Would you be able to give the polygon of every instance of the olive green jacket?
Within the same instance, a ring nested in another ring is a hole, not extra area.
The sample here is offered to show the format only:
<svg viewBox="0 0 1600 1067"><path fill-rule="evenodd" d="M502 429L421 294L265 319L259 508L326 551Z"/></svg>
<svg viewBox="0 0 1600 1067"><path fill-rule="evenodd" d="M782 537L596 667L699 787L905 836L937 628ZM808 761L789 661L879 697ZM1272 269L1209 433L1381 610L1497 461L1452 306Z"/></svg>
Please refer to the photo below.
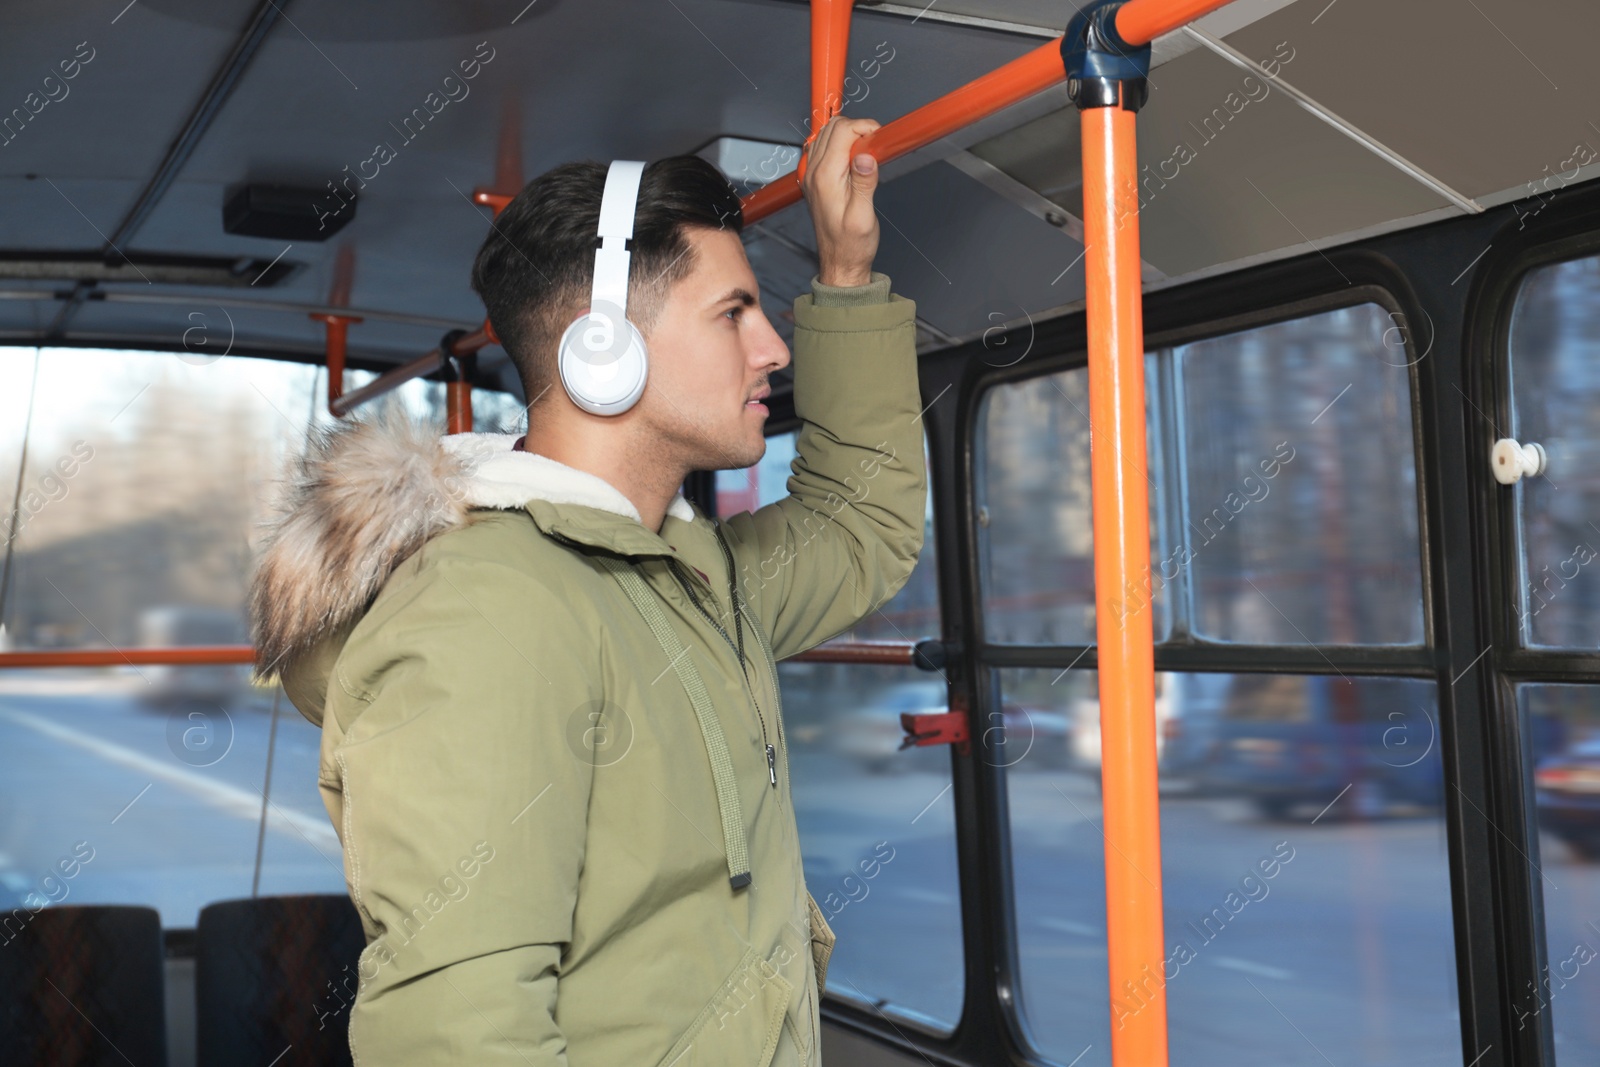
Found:
<svg viewBox="0 0 1600 1067"><path fill-rule="evenodd" d="M804 885L775 662L843 632L891 597L907 579L922 545L926 486L912 305L878 276L859 292L816 289L795 301L794 398L803 426L785 500L715 522L677 498L657 534L611 485L487 434L432 438L383 422L333 432L309 456L259 569L253 593L258 641L299 710L323 729L319 784L344 848L346 881L368 936L349 1026L356 1063L379 1067L444 1064L598 1067L819 1064L818 1002L833 937ZM730 575L739 585L741 616L730 612Z"/></svg>

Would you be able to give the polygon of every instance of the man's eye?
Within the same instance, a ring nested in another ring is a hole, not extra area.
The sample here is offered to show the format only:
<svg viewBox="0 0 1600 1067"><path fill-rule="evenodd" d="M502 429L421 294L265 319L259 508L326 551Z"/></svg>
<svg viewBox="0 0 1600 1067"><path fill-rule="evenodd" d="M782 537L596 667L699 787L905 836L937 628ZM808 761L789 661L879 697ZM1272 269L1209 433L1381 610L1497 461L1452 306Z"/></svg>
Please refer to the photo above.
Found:
<svg viewBox="0 0 1600 1067"><path fill-rule="evenodd" d="M744 309L742 306L734 306L724 313L725 316L729 317L731 321L738 321Z"/></svg>

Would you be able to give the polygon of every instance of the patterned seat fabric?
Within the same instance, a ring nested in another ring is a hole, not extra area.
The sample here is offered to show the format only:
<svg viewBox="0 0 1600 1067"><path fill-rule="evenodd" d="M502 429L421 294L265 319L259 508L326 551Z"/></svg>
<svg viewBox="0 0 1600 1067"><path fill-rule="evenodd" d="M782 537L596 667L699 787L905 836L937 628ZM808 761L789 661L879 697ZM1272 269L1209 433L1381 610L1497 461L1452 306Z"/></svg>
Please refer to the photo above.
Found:
<svg viewBox="0 0 1600 1067"><path fill-rule="evenodd" d="M167 1060L164 1001L164 954L159 913L152 908L125 906L50 906L34 912L25 906L4 914L0 948L0 1064L16 1067L88 1067L114 1064L141 1067L165 1067Z"/></svg>
<svg viewBox="0 0 1600 1067"><path fill-rule="evenodd" d="M201 911L197 931L196 963L197 1051L199 1067L219 1067L236 1064L331 1067L351 1064L348 1037L349 1008L356 993L359 956L366 942L356 909L344 895L301 895L230 901L209 905Z"/></svg>

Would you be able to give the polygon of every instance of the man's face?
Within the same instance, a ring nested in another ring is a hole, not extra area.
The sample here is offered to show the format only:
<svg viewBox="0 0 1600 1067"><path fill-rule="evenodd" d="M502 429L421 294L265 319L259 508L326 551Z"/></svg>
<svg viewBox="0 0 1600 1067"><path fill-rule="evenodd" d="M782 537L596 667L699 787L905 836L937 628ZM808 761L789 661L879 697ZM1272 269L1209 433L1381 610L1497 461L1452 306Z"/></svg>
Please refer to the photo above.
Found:
<svg viewBox="0 0 1600 1067"><path fill-rule="evenodd" d="M759 400L769 393L768 376L790 363L790 353L765 316L758 301L758 286L737 233L696 227L685 229L695 261L690 273L672 286L647 340L650 361L648 382L639 407L653 436L691 471L745 468L760 460L765 450L763 428L769 412Z"/></svg>

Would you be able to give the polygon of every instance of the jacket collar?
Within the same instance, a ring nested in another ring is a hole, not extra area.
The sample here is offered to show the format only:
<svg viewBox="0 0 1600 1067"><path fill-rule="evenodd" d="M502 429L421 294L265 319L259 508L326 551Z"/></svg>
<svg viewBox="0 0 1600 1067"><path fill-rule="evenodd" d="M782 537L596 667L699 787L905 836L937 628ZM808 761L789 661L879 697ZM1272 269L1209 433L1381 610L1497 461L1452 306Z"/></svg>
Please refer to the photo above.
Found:
<svg viewBox="0 0 1600 1067"><path fill-rule="evenodd" d="M469 522L472 509L525 510L544 532L629 557L664 557L695 544L696 512L680 494L671 503L660 534L645 527L630 500L603 479L536 454L512 451L512 435L466 434L440 438L435 428L411 421L396 404L368 420L346 420L313 432L306 451L292 467L264 529L249 598L258 668L266 675L284 668L319 642L360 618L396 567L433 538Z"/></svg>
<svg viewBox="0 0 1600 1067"><path fill-rule="evenodd" d="M525 509L542 531L551 535L628 556L670 556L675 551L661 535L669 532L674 521L692 523L696 513L681 492L672 499L660 535L644 526L637 510L628 498L605 480L537 453L513 450L516 434L452 434L441 439L445 449L463 463L465 503L470 507L510 510Z"/></svg>
<svg viewBox="0 0 1600 1067"><path fill-rule="evenodd" d="M443 447L463 462L468 506L504 509L520 508L533 499L558 504L574 504L622 516L643 525L637 509L624 494L599 477L534 452L512 450L519 436L510 434L466 433L443 436ZM691 522L695 513L680 492L669 505L668 515Z"/></svg>

